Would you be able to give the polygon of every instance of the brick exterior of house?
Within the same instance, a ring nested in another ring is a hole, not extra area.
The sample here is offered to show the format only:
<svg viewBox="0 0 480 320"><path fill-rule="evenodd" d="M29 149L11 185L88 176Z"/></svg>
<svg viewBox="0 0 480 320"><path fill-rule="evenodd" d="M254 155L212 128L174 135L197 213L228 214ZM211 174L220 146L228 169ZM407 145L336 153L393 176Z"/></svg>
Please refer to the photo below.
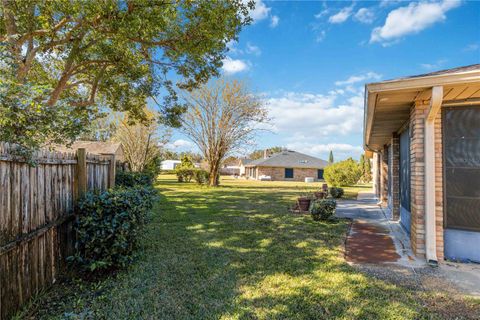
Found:
<svg viewBox="0 0 480 320"><path fill-rule="evenodd" d="M294 178L285 178L285 167L257 167L256 170L257 173L256 178L262 175L270 176L273 181L304 181L306 177L312 177L317 180L318 173L318 169L314 168L293 168Z"/></svg>
<svg viewBox="0 0 480 320"><path fill-rule="evenodd" d="M424 147L425 119L429 105L417 103L411 108L409 124L410 136L411 196L411 221L410 238L412 249L417 256L425 257L425 168ZM399 150L399 133L393 133L388 146L385 146L381 153L377 153L378 160L377 171L379 186L378 195L383 206L389 203L393 220L398 220L400 211ZM443 261L444 255L443 198L443 174L442 151L442 116L440 111L435 121L435 201L436 223L436 239L437 257L439 261ZM391 196L388 200L388 184L391 184ZM391 172L391 180L388 182L388 175L389 165Z"/></svg>

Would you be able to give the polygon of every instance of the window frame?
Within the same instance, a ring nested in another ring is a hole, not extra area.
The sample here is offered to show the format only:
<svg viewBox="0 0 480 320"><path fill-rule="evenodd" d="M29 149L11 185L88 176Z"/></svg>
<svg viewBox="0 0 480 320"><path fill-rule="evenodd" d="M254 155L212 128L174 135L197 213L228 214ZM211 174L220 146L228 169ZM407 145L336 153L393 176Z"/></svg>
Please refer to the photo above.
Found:
<svg viewBox="0 0 480 320"><path fill-rule="evenodd" d="M284 168L284 178L287 179L293 179L294 177L294 168ZM287 172L290 172L291 170L291 177L287 176Z"/></svg>
<svg viewBox="0 0 480 320"><path fill-rule="evenodd" d="M460 230L474 232L480 232L480 225L472 227L448 225L447 199L447 189L446 185L447 177L447 166L445 165L446 155L445 149L447 137L445 133L446 119L446 112L454 110L461 110L476 109L480 110L480 105L472 105L468 106L455 106L443 107L442 105L441 112L441 132L442 154L442 185L443 201L442 205L443 213L443 229Z"/></svg>

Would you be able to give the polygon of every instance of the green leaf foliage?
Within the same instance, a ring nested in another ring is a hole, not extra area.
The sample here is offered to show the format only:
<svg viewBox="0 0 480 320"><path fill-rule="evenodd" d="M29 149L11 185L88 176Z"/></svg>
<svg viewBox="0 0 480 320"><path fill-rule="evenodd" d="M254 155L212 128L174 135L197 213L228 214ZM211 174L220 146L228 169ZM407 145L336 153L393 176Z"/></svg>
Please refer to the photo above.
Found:
<svg viewBox="0 0 480 320"><path fill-rule="evenodd" d="M133 251L136 247L138 237L147 217L147 212L151 209L156 198L156 190L150 187L138 186L130 188L118 188L100 192L88 192L77 204L77 215L74 225L76 233L75 254L67 259L83 271L92 272L98 270L110 270L125 267L131 262Z"/></svg>
<svg viewBox="0 0 480 320"><path fill-rule="evenodd" d="M335 212L336 206L336 201L333 199L320 199L322 200L318 200L312 201L310 206L309 211L313 219L313 220L317 221L322 220L326 220L333 216Z"/></svg>
<svg viewBox="0 0 480 320"><path fill-rule="evenodd" d="M339 187L330 187L329 189L329 193L331 197L336 199L341 198L343 197L344 193L344 189Z"/></svg>
<svg viewBox="0 0 480 320"><path fill-rule="evenodd" d="M352 185L358 182L362 175L362 171L358 163L351 158L349 159L331 164L325 168L324 173L324 178L328 184L335 186L343 186Z"/></svg>
<svg viewBox="0 0 480 320"><path fill-rule="evenodd" d="M9 131L1 137L8 142L18 143L25 147L36 148L46 142L61 137L67 140L79 135L78 131L85 119L98 114L98 106L107 107L113 110L128 112L135 120L145 120L143 108L148 98L164 97L163 101L157 103L161 111L160 120L168 125L179 126L178 118L186 108L178 102L176 89L192 90L216 75L228 50L227 43L236 39L242 28L250 23L249 11L254 5L254 1L228 0L169 1L136 0L132 1L103 0L99 1L82 1L56 0L52 1L3 1L0 11L0 41L4 44L3 49L10 61L2 60L0 67L0 83L9 82L8 87L2 89L1 131ZM15 138L14 131L21 132L23 137ZM22 117L30 119L29 125L22 122ZM13 100L14 106L8 107Z"/></svg>
<svg viewBox="0 0 480 320"><path fill-rule="evenodd" d="M116 172L115 182L117 186L129 187L133 187L138 185L147 186L151 186L154 181L155 175L153 171L132 172L130 171L120 171L120 170Z"/></svg>

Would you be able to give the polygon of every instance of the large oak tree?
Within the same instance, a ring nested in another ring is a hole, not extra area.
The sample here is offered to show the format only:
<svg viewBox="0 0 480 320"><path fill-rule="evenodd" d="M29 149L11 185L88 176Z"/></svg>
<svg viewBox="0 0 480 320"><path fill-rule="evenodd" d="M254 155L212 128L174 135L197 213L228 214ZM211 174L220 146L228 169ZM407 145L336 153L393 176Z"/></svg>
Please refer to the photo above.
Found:
<svg viewBox="0 0 480 320"><path fill-rule="evenodd" d="M162 107L161 119L169 125L179 125L177 119L184 109L176 103L175 87L190 90L216 75L225 55L227 42L236 38L242 27L251 21L247 14L255 3L238 0L124 0L73 1L69 0L41 1L27 0L21 1L1 0L0 15L0 52L2 56L0 86L0 123L1 139L19 143L29 147L37 147L53 136L55 141L66 137L71 139L81 131L83 124L89 121L97 114L98 106L107 106L116 111L128 111L132 118L144 119L143 108L147 98L161 96L166 99L158 102ZM38 117L31 124L28 117Z"/></svg>

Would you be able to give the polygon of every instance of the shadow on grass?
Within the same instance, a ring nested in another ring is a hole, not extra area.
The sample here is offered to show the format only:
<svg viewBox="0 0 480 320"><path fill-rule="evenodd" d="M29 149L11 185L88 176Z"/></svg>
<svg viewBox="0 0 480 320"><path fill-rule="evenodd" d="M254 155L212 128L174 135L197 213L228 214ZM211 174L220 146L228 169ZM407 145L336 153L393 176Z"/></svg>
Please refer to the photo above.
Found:
<svg viewBox="0 0 480 320"><path fill-rule="evenodd" d="M419 319L426 316L413 292L360 274L343 261L343 244L347 224L340 220L329 222L313 222L310 217L290 214L285 209L297 195L295 188L275 187L268 189L239 186L208 188L162 180L157 186L161 192L161 199L143 236L139 259L130 268L113 279L106 280L98 294L80 298L80 303L67 297L64 303L49 314L38 312L38 318L74 318L83 314L100 319L321 319L340 317L350 319L395 318Z"/></svg>

